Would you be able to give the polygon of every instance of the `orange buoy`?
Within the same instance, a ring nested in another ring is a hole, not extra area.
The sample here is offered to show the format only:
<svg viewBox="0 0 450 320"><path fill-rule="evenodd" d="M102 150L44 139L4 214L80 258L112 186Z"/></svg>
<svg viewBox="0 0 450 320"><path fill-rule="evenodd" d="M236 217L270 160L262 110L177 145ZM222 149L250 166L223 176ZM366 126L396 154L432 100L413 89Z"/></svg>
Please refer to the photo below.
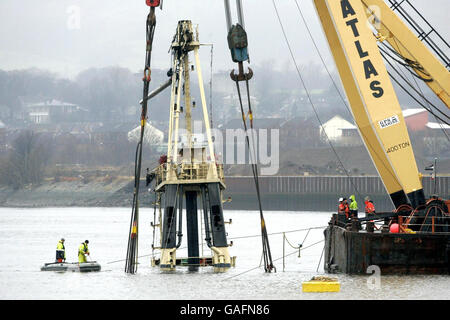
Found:
<svg viewBox="0 0 450 320"><path fill-rule="evenodd" d="M390 227L390 232L393 233L399 233L399 224L395 223L393 223Z"/></svg>

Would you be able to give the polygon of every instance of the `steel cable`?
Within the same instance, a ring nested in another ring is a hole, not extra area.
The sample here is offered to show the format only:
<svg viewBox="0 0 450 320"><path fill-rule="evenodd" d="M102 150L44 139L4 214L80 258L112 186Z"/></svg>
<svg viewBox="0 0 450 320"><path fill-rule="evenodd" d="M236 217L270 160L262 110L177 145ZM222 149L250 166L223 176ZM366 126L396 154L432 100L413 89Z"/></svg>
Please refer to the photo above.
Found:
<svg viewBox="0 0 450 320"><path fill-rule="evenodd" d="M300 81L306 93L309 102L312 107L313 111L318 122L321 128L323 129L323 124L318 114L315 106L313 102L302 75L301 74L293 53L291 46L288 39L276 5L274 0L272 0L273 5L286 43L298 75ZM337 152L327 134L325 130L323 130L325 137L337 159L340 165L344 170L347 177L350 178L350 182L354 188L359 197L363 198L362 197L352 178L343 164ZM298 6L300 13L303 19L299 6ZM315 46L315 42L313 41L313 42Z"/></svg>
<svg viewBox="0 0 450 320"><path fill-rule="evenodd" d="M125 272L133 274L137 272L138 244L138 232L139 210L139 198L140 175L142 160L142 149L145 126L147 118L147 110L148 102L147 98L151 79L151 71L150 67L151 61L151 55L153 40L156 24L155 7L151 7L146 22L146 52L144 73L143 80L144 84L143 89L143 99L141 117L141 129L140 140L136 148L135 163L135 178L132 209L128 243L125 267Z"/></svg>
<svg viewBox="0 0 450 320"><path fill-rule="evenodd" d="M261 232L263 252L262 252L264 260L264 267L266 272L270 272L273 268L276 273L276 269L273 264L267 232L263 212L259 184L258 174L257 159L256 154L252 154L255 152L254 139L252 139L252 145L250 145L248 130L240 89L238 80L236 77L236 86L238 94L239 101L242 119L246 136L246 140L249 151L251 166L255 184L256 189L259 208L261 225ZM246 84L248 103L249 113L250 117L252 117L250 94L248 82L248 79L246 79ZM250 123L251 128L253 131L253 122L251 118Z"/></svg>

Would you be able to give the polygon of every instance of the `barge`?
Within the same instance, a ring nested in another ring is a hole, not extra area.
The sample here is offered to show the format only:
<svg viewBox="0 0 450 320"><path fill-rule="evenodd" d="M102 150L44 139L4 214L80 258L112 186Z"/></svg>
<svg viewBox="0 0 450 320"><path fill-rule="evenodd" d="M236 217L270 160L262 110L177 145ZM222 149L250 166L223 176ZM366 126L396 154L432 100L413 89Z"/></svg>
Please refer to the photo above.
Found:
<svg viewBox="0 0 450 320"><path fill-rule="evenodd" d="M324 269L328 273L365 274L372 273L373 267L378 267L382 274L450 274L450 219L448 205L442 206L443 202L435 200L427 205L428 210L424 210L413 212L395 212L379 214L375 219L371 217L347 219L338 214L333 214L328 226L324 231L325 241L325 250ZM378 230L375 225L374 220L383 221Z"/></svg>

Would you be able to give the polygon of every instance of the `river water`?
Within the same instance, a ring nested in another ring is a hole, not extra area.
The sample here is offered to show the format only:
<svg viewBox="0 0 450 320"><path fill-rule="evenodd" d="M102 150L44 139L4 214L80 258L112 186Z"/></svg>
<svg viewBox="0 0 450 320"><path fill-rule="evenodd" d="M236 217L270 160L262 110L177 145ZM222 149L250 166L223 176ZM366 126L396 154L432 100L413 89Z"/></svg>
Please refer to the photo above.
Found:
<svg viewBox="0 0 450 320"><path fill-rule="evenodd" d="M450 299L450 276L357 276L337 275L342 289L337 293L302 293L301 283L316 275L324 274L322 261L317 271L323 248L323 231L332 213L318 212L292 212L266 211L265 217L272 255L277 272L268 274L259 266L261 258L261 246L259 213L255 211L224 211L225 220L232 219L232 224L227 225L228 239L234 242L229 254L236 257L236 266L225 273L215 274L210 267L201 268L198 272L190 272L181 266L173 273L164 273L150 265L151 254L153 210L149 209L140 209L139 264L137 275L124 274L124 259L126 252L131 208L48 208L32 209L0 208L0 299L51 299L65 300L80 299L136 299L209 300L213 299L230 300L256 299L260 300L343 299ZM102 271L97 273L59 272L40 272L40 265L54 261L56 245L61 236L66 239L67 262L77 261L77 249L79 244L87 238L90 242L91 257L102 265ZM183 245L176 256L187 256L186 242L183 238ZM283 231L287 238L283 272ZM302 243L304 247L299 258L297 249L292 248ZM205 256L210 254L205 244L203 249Z"/></svg>

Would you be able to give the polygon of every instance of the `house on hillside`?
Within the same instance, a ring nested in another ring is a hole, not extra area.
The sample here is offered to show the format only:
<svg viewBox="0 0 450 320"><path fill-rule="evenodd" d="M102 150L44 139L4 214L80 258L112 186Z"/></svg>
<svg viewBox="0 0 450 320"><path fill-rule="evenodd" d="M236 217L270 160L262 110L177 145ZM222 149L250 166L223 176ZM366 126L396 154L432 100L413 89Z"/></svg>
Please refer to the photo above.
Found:
<svg viewBox="0 0 450 320"><path fill-rule="evenodd" d="M319 129L321 139L325 140L329 139L331 141L340 145L351 146L355 145L359 145L362 143L356 126L338 115L337 115L332 118L323 124Z"/></svg>
<svg viewBox="0 0 450 320"><path fill-rule="evenodd" d="M329 138L330 140L343 145L358 145L362 143L356 126L338 115L337 115L325 123L323 125L320 129L320 134L323 139ZM428 114L426 110L421 108L412 108L403 110L402 113L407 127L410 132L414 132L426 130L428 122Z"/></svg>
<svg viewBox="0 0 450 320"><path fill-rule="evenodd" d="M73 121L80 120L78 115L84 111L84 110L75 104L64 102L57 100L54 99L41 102L33 103L27 103L26 106L29 118L33 123L38 124L46 124L54 122L63 121Z"/></svg>

